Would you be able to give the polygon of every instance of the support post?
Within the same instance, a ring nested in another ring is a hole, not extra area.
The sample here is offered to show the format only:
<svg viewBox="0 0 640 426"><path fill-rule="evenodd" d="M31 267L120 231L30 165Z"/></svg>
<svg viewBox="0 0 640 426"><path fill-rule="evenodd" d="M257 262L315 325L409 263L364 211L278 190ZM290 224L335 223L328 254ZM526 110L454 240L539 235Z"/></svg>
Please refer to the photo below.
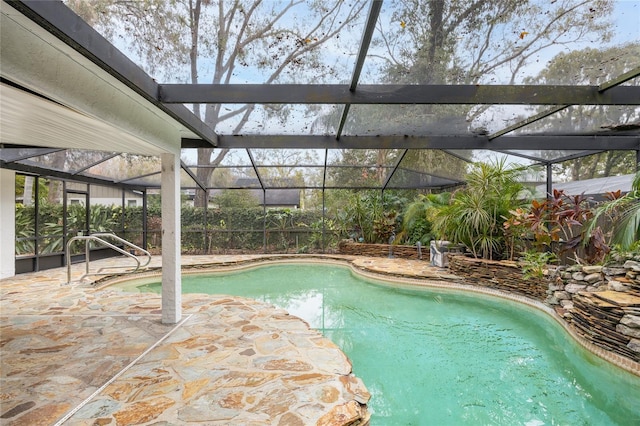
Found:
<svg viewBox="0 0 640 426"><path fill-rule="evenodd" d="M209 191L207 188L204 192L204 220L203 243L203 248L202 253L207 255L211 253L209 253L209 233L208 228L209 230L208 223L209 217L208 213L209 199Z"/></svg>
<svg viewBox="0 0 640 426"><path fill-rule="evenodd" d="M324 255L325 251L326 242L325 239L325 219L326 215L325 208L325 190L323 187L322 192L322 252Z"/></svg>
<svg viewBox="0 0 640 426"><path fill-rule="evenodd" d="M40 253L39 249L40 235L40 226L39 222L40 210L40 202L39 204L40 196L39 188L40 184L40 177L36 175L35 180L35 195L34 200L35 204L34 215L34 254L35 258L34 263L34 271L39 271L40 269L39 265Z"/></svg>
<svg viewBox="0 0 640 426"><path fill-rule="evenodd" d="M553 190L553 176L552 163L547 163L546 166L546 193L547 193L546 197L549 201L551 199Z"/></svg>
<svg viewBox="0 0 640 426"><path fill-rule="evenodd" d="M148 211L147 196L147 191L145 188L142 195L143 196L142 213L142 247L144 250L148 250L148 228L147 215Z"/></svg>
<svg viewBox="0 0 640 426"><path fill-rule="evenodd" d="M62 240L63 244L62 247L67 247L67 243L69 238L68 225L68 211L67 182L62 180L62 209L63 213L62 222ZM66 258L71 256L70 249L68 252L64 252L61 266L66 264L69 259Z"/></svg>
<svg viewBox="0 0 640 426"><path fill-rule="evenodd" d="M2 223L2 227L0 227L0 234L2 242L0 245L0 279L15 276L15 242L16 238L15 229L15 171L4 169L0 169L0 223Z"/></svg>
<svg viewBox="0 0 640 426"><path fill-rule="evenodd" d="M178 154L166 153L161 155L162 170L161 175L161 198L162 220L162 324L173 324L179 322L181 318L181 263L180 250L181 244L180 211L180 158Z"/></svg>
<svg viewBox="0 0 640 426"><path fill-rule="evenodd" d="M131 237L128 237L125 231L125 223L126 209L125 194L126 190L124 189L120 189L121 195L121 206L122 210L121 221L120 226L121 224L121 231L119 235L123 238L128 240Z"/></svg>

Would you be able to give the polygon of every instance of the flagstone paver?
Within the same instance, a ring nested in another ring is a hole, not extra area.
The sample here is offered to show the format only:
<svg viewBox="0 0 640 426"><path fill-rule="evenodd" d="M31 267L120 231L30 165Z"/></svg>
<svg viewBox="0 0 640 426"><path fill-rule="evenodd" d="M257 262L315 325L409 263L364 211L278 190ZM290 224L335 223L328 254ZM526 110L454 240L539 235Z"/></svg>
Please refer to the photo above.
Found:
<svg viewBox="0 0 640 426"><path fill-rule="evenodd" d="M239 297L200 295L183 295L183 321L177 325L161 324L160 295L128 294L107 286L97 287L85 282L66 283L66 268L59 269L20 275L0 281L0 347L2 358L0 374L0 423L8 425L51 425L62 419L68 425L182 424L219 424L330 425L367 424L369 417L366 407L370 395L361 380L351 374L351 363L339 348L302 320L263 302ZM184 256L182 264L193 269L239 266L284 257L243 255L239 256ZM400 273L435 278L439 272L422 262L393 266L398 260L374 259L353 266L375 272ZM120 264L123 259L116 258L91 262L94 269ZM84 265L72 265L72 278L76 279L83 274ZM150 265L151 270L159 268L161 259L155 256ZM290 260L297 256L283 256ZM356 258L345 256L350 262Z"/></svg>

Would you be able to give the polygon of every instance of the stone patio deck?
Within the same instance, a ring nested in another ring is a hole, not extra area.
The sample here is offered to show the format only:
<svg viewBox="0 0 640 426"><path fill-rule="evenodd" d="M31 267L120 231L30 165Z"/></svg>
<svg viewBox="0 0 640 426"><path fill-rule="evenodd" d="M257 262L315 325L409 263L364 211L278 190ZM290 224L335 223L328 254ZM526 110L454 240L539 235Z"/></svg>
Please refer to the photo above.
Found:
<svg viewBox="0 0 640 426"><path fill-rule="evenodd" d="M370 396L364 384L351 374L351 364L339 348L300 319L265 303L238 297L195 295L183 295L183 320L177 325L161 325L160 296L147 294L124 294L118 290L81 283L66 284L66 268L24 274L0 281L0 344L2 359L0 382L0 423L8 425L83 425L168 424L327 425L367 424L369 416L365 407ZM357 268L394 275L437 279L453 278L423 262L395 259L343 257ZM298 256L244 256L183 256L183 265L188 269L238 266L268 259L290 259ZM118 258L91 262L92 270L120 264L126 260ZM84 263L71 268L74 280L83 273ZM152 270L160 267L160 257L154 257L150 266Z"/></svg>

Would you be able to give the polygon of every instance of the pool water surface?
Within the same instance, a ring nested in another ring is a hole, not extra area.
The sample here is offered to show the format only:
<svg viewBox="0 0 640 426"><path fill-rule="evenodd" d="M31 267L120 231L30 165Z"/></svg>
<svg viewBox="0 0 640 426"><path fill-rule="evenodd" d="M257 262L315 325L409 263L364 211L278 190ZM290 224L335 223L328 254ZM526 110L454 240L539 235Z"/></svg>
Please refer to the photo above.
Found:
<svg viewBox="0 0 640 426"><path fill-rule="evenodd" d="M363 380L372 395L369 406L374 425L640 425L640 378L611 365L580 347L553 319L532 307L493 297L447 290L399 288L363 279L344 266L289 264L263 266L232 273L183 276L183 292L238 295L268 302L304 319L338 345L352 361L354 373ZM148 284L125 283L118 286L128 291L160 292L160 282Z"/></svg>

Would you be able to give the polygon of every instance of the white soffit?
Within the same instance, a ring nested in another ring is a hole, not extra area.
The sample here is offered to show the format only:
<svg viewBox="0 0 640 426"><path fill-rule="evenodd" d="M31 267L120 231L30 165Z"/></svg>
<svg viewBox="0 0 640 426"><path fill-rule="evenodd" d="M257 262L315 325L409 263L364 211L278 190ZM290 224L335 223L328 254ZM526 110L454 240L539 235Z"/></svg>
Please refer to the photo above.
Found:
<svg viewBox="0 0 640 426"><path fill-rule="evenodd" d="M180 152L181 137L196 137L192 132L70 47L2 1L0 28L0 76L55 101L51 102L6 85L2 86L2 110L0 110L2 143L127 152L154 155L164 152ZM8 95L15 99L5 99ZM20 130L17 126L26 126Z"/></svg>
<svg viewBox="0 0 640 426"><path fill-rule="evenodd" d="M43 98L4 84L0 84L0 141L7 144L28 145L58 148L86 149L157 155L164 152L158 148L145 142L138 138L101 121L81 114L61 105Z"/></svg>

